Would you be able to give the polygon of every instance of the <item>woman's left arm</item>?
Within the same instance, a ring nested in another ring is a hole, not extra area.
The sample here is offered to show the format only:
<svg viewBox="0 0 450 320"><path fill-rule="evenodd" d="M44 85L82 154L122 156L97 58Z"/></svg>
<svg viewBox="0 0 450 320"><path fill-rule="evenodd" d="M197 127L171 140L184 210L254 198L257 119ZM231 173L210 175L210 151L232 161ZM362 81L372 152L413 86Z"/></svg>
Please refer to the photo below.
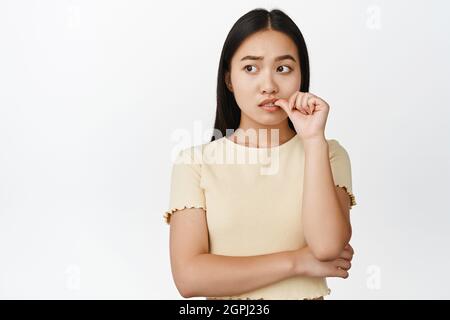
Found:
<svg viewBox="0 0 450 320"><path fill-rule="evenodd" d="M329 156L329 146L324 134L325 127L329 111L329 105L322 99L308 92L302 92L296 91L288 100L282 99L275 101L288 115L303 143L305 154L304 183L303 188L302 219L304 227L304 234L307 244L318 260L334 260L349 242L352 232L349 215L349 199L347 193L342 188L335 186L332 173Z"/></svg>
<svg viewBox="0 0 450 320"><path fill-rule="evenodd" d="M306 241L316 258L320 260L331 260L335 259L349 242L351 237L352 232L349 215L349 209L345 210L343 208L349 208L349 198L346 192L339 187L335 186L332 174L329 157L329 148L325 137L304 141L305 159L305 165L303 191L302 214L302 219L304 227L304 234Z"/></svg>

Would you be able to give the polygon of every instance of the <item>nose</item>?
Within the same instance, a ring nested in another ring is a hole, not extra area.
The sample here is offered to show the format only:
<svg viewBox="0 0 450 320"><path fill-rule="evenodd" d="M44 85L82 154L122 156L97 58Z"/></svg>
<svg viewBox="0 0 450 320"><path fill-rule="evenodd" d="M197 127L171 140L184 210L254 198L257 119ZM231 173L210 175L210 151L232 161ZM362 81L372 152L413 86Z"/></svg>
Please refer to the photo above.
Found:
<svg viewBox="0 0 450 320"><path fill-rule="evenodd" d="M274 80L273 79L272 75L270 72L266 72L263 76L262 80L261 89L261 93L264 94L269 94L276 93L278 90L278 88Z"/></svg>

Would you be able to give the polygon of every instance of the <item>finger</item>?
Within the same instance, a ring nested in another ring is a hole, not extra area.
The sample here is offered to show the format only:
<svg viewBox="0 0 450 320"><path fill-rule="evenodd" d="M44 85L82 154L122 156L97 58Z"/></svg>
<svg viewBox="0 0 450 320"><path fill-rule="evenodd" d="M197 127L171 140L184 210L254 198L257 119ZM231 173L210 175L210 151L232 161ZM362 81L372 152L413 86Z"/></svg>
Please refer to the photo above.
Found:
<svg viewBox="0 0 450 320"><path fill-rule="evenodd" d="M314 96L311 96L308 100L308 105L311 111L311 114L313 114L315 110L316 100Z"/></svg>
<svg viewBox="0 0 450 320"><path fill-rule="evenodd" d="M330 276L334 277L347 278L349 275L348 271L340 267L334 266L330 267L332 268L330 272Z"/></svg>
<svg viewBox="0 0 450 320"><path fill-rule="evenodd" d="M304 95L302 92L299 92L299 93L296 98L295 103L295 108L299 110L302 114L307 115L308 115L307 111L304 109L302 107L301 101Z"/></svg>
<svg viewBox="0 0 450 320"><path fill-rule="evenodd" d="M301 102L302 108L306 110L308 114L311 114L311 112L308 106L309 93L305 93L302 98Z"/></svg>
<svg viewBox="0 0 450 320"><path fill-rule="evenodd" d="M347 279L349 275L348 271L347 271L343 269L337 268L336 276L337 275L339 277L344 278L342 279Z"/></svg>
<svg viewBox="0 0 450 320"><path fill-rule="evenodd" d="M280 106L289 116L291 112L290 110L289 103L287 100L283 99L279 99L275 101L274 104Z"/></svg>
<svg viewBox="0 0 450 320"><path fill-rule="evenodd" d="M344 248L344 250L351 252L353 254L354 252L353 247L349 244L347 244Z"/></svg>
<svg viewBox="0 0 450 320"><path fill-rule="evenodd" d="M352 249L347 248L345 249L341 252L340 258L345 258L343 259L351 260L353 258L353 254L351 250Z"/></svg>
<svg viewBox="0 0 450 320"><path fill-rule="evenodd" d="M293 107L303 113L303 109L302 111L300 107L299 101L301 101L301 98L302 96L301 92L297 92L297 93L293 102Z"/></svg>
<svg viewBox="0 0 450 320"><path fill-rule="evenodd" d="M300 92L298 91L297 91L291 95L289 99L289 107L291 111L294 109L295 109L295 103L296 99Z"/></svg>
<svg viewBox="0 0 450 320"><path fill-rule="evenodd" d="M301 107L305 112L308 116L309 115L309 111L306 106L305 102L307 98L308 93L304 93L301 98L300 103Z"/></svg>
<svg viewBox="0 0 450 320"><path fill-rule="evenodd" d="M351 262L347 260L343 259L337 259L335 262L335 266L339 268L341 268L345 270L349 270L351 267Z"/></svg>
<svg viewBox="0 0 450 320"><path fill-rule="evenodd" d="M354 250L352 246L349 244L347 244L345 248L346 249L347 249L353 254L354 254Z"/></svg>
<svg viewBox="0 0 450 320"><path fill-rule="evenodd" d="M346 251L343 251L339 257L339 258L343 259L350 260L354 257L353 256L350 251L344 250Z"/></svg>
<svg viewBox="0 0 450 320"><path fill-rule="evenodd" d="M290 116L294 107L293 107L295 99L297 95L297 92L296 92L290 96L288 100L281 98L275 101L274 104L277 105L278 105Z"/></svg>

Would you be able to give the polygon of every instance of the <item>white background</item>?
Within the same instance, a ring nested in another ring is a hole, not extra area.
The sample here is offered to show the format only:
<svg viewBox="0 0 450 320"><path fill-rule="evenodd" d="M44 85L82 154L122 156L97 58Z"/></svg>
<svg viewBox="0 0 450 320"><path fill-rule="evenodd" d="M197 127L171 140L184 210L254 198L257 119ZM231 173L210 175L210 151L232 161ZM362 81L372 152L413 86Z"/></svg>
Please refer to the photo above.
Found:
<svg viewBox="0 0 450 320"><path fill-rule="evenodd" d="M357 204L352 210L354 259L349 279L328 279L333 294L326 299L415 299L448 298L450 259L448 254L450 217L449 193L450 45L449 3L445 1L221 1L0 1L0 299L158 299L181 298L171 278L168 245L169 228L161 216L168 207L171 161L175 149L209 141L215 114L215 94L218 63L224 40L234 22L249 10L259 7L283 10L297 23L307 42L311 64L311 92L325 99L331 105L326 130L326 139L337 139L347 150L351 158L354 192ZM192 141L174 141L172 133L186 129L193 137ZM205 132L205 137L194 137L195 125Z"/></svg>

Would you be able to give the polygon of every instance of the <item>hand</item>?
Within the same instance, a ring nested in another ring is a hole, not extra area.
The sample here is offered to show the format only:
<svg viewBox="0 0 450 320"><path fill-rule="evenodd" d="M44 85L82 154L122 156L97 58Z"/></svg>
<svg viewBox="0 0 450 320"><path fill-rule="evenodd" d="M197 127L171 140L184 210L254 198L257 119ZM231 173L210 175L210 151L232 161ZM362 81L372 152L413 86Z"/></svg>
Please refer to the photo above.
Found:
<svg viewBox="0 0 450 320"><path fill-rule="evenodd" d="M324 138L324 132L329 110L329 106L325 101L311 93L297 91L287 100L283 99L279 99L274 102L274 104L280 106L288 115L292 122L297 133L301 138L304 141L308 139L320 138Z"/></svg>
<svg viewBox="0 0 450 320"><path fill-rule="evenodd" d="M351 267L351 261L353 257L354 251L350 244L348 244L337 259L330 261L320 261L315 258L308 246L295 251L294 254L295 273L299 275L314 277L338 277L346 279L349 275L348 271Z"/></svg>

